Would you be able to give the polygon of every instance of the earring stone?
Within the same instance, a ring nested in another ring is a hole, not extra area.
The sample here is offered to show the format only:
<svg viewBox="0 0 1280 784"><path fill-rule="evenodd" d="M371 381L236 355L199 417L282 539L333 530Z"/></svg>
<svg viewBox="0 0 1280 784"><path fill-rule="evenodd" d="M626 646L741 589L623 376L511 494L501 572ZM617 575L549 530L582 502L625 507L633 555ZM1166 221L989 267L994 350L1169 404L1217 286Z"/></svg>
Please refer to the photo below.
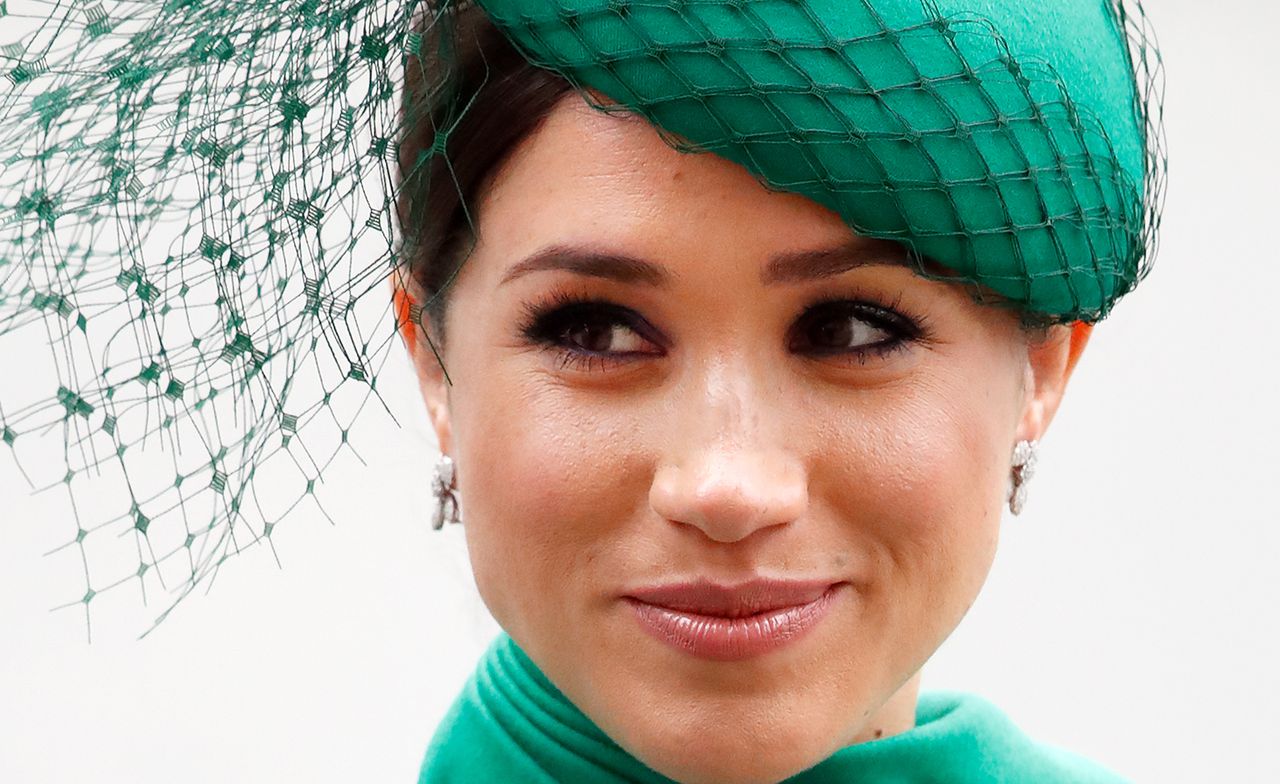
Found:
<svg viewBox="0 0 1280 784"><path fill-rule="evenodd" d="M435 498L435 507L432 519L432 530L441 530L446 522L453 523L460 523L458 504L455 488L455 464L450 456L442 454L436 465L432 486L432 491Z"/></svg>
<svg viewBox="0 0 1280 784"><path fill-rule="evenodd" d="M1034 474L1036 465L1038 441L1019 440L1015 446L1011 462L1011 481L1012 485L1008 500L1010 511L1015 515L1019 515L1024 507L1027 495L1026 484Z"/></svg>

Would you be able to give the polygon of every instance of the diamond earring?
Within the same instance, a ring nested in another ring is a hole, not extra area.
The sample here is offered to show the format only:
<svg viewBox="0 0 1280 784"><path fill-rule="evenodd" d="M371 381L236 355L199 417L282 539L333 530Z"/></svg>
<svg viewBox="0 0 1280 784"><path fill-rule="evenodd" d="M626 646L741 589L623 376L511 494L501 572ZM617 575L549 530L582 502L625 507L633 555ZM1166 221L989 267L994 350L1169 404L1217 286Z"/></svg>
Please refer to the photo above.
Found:
<svg viewBox="0 0 1280 784"><path fill-rule="evenodd" d="M460 523L458 499L456 494L454 462L448 455L442 454L436 465L432 488L435 499L435 508L432 520L432 529L437 530L442 529L445 522L454 523Z"/></svg>
<svg viewBox="0 0 1280 784"><path fill-rule="evenodd" d="M1019 440L1015 446L1011 464L1011 487L1008 499L1009 509L1015 515L1019 515L1024 507L1027 493L1026 484L1034 473L1036 462L1037 441Z"/></svg>

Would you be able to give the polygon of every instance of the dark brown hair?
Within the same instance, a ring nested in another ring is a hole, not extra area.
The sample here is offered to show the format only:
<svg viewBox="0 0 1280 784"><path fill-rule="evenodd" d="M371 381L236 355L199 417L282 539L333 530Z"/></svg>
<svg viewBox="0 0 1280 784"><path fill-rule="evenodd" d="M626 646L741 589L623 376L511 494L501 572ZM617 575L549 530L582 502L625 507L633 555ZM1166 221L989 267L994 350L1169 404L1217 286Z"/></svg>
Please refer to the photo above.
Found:
<svg viewBox="0 0 1280 784"><path fill-rule="evenodd" d="M468 254L476 235L470 208L492 176L520 141L532 133L573 86L558 74L532 65L506 38L479 7L471 3L460 10L431 11L428 3L428 15L415 25L422 41L419 54L407 58L398 155L400 179L397 212L404 241L400 256L415 298L420 298L433 335L443 340L448 286Z"/></svg>

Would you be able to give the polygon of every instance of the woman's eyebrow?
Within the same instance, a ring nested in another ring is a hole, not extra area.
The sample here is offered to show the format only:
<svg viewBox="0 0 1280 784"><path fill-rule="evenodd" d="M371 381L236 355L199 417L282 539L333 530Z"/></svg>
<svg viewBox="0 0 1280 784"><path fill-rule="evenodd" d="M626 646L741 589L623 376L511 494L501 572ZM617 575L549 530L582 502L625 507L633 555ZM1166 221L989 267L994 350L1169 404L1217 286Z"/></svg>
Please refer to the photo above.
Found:
<svg viewBox="0 0 1280 784"><path fill-rule="evenodd" d="M503 285L527 274L538 271L558 270L625 283L639 283L667 289L678 276L666 267L645 259L586 247L563 245L552 245L535 252L508 269L498 285ZM829 248L788 252L772 257L761 273L761 284L770 285L803 283L837 275L855 268L874 265L911 266L910 256L902 246L890 241L855 238L850 241Z"/></svg>

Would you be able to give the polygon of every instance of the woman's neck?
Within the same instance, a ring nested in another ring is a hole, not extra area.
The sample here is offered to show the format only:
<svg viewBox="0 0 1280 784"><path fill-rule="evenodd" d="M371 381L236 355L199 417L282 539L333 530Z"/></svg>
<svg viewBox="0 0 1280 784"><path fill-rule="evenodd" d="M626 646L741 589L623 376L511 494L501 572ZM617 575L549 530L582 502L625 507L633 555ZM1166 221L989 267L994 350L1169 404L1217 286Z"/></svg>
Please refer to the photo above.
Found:
<svg viewBox="0 0 1280 784"><path fill-rule="evenodd" d="M843 745L849 745L871 741L899 734L916 727L918 697L922 670L918 670L897 689L881 707L870 715L861 726Z"/></svg>

